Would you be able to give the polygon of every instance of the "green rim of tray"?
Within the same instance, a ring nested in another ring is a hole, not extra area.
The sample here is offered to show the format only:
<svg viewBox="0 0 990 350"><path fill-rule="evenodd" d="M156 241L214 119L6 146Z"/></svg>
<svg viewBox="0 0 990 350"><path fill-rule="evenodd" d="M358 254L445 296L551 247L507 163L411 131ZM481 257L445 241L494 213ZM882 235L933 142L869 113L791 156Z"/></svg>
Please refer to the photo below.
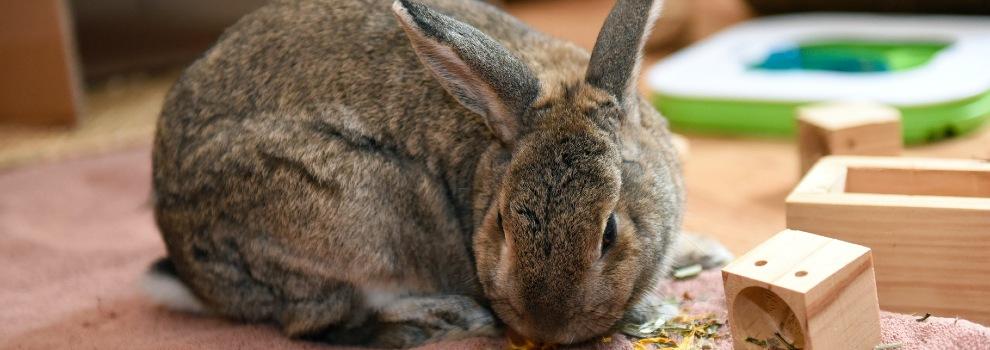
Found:
<svg viewBox="0 0 990 350"><path fill-rule="evenodd" d="M686 132L752 135L784 137L794 135L796 108L817 101L795 102L776 102L741 100L725 100L683 97L658 94L653 94L651 100L660 112L668 119L675 130ZM990 91L983 94L960 100L936 104L916 106L895 106L902 112L902 126L905 144L917 144L939 140L969 132L977 128L990 117Z"/></svg>

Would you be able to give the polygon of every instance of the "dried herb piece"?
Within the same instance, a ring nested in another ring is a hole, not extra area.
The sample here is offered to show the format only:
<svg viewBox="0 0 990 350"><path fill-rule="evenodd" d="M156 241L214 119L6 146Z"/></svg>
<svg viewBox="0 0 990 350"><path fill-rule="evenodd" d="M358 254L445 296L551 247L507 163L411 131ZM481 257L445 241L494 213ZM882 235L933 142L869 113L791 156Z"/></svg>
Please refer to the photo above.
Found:
<svg viewBox="0 0 990 350"><path fill-rule="evenodd" d="M878 345L873 349L876 350L891 350L898 349L902 347L902 343L890 343L888 344L882 344Z"/></svg>
<svg viewBox="0 0 990 350"><path fill-rule="evenodd" d="M787 350L801 350L792 343L787 341L779 332L775 332L774 334L787 348Z"/></svg>
<svg viewBox="0 0 990 350"><path fill-rule="evenodd" d="M674 350L690 350L694 349L695 333L693 329L691 332L683 337L681 342L677 346Z"/></svg>
<svg viewBox="0 0 990 350"><path fill-rule="evenodd" d="M530 340L526 339L523 344L517 344L510 338L508 341L508 350L556 350L556 345L552 344L543 344L535 343Z"/></svg>
<svg viewBox="0 0 990 350"><path fill-rule="evenodd" d="M747 337L745 341L759 346L768 350L803 350L797 347L792 343L785 339L779 332L775 332L773 337L770 337L766 339L759 339L752 337Z"/></svg>
<svg viewBox="0 0 990 350"><path fill-rule="evenodd" d="M930 313L926 313L925 315L920 318L916 319L917 322L923 322L925 321L932 316Z"/></svg>
<svg viewBox="0 0 990 350"><path fill-rule="evenodd" d="M764 348L768 348L768 344L766 340L757 339L753 337L747 337L745 340L746 342L754 344L760 346Z"/></svg>
<svg viewBox="0 0 990 350"><path fill-rule="evenodd" d="M692 265L680 268L674 271L673 276L674 278L679 280L691 278L695 277L703 271L703 267L699 264L694 264L696 265Z"/></svg>
<svg viewBox="0 0 990 350"><path fill-rule="evenodd" d="M507 350L554 350L558 347L555 344L539 343L533 341L525 337L510 330L508 330L506 336L508 345Z"/></svg>
<svg viewBox="0 0 990 350"><path fill-rule="evenodd" d="M647 338L641 339L637 341L632 344L634 350L648 350L647 345L651 344L655 344L663 347L664 348L673 348L679 345L672 339L665 337L655 337L653 338Z"/></svg>

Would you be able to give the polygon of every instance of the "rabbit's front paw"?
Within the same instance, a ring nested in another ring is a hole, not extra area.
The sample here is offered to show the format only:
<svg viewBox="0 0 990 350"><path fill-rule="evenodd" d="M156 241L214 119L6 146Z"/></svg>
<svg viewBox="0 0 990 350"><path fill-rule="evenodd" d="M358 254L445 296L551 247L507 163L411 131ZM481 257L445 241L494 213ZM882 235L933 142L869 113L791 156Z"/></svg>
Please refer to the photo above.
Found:
<svg viewBox="0 0 990 350"><path fill-rule="evenodd" d="M380 310L378 314L379 330L373 337L370 345L385 347L399 347L404 348L432 342L480 336L496 336L498 332L495 322L495 318L490 311L480 305L472 299L464 296L449 295L447 296L409 297L400 299Z"/></svg>
<svg viewBox="0 0 990 350"><path fill-rule="evenodd" d="M712 238L691 233L683 233L674 249L674 257L672 265L674 269L696 265L700 265L705 269L717 268L725 265L734 259L734 255L724 246L719 242Z"/></svg>

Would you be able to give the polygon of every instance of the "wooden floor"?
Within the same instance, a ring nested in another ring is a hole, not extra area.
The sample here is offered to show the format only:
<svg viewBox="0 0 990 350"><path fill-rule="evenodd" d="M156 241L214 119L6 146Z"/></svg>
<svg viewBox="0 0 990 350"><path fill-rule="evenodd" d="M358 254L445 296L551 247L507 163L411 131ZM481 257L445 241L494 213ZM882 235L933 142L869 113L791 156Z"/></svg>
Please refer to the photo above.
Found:
<svg viewBox="0 0 990 350"><path fill-rule="evenodd" d="M688 188L687 229L717 237L736 253L745 252L784 227L784 198L798 179L797 149L791 140L774 140L687 135L690 140L690 153L685 169ZM86 113L79 128L71 130L31 130L0 126L0 169L41 159L56 159L149 143L161 102L175 74L113 81L88 93ZM613 0L515 0L506 5L508 10L536 28L588 48L592 46ZM693 2L693 17L687 35L693 39L702 38L727 25L746 17L748 11L735 0L680 0ZM990 129L984 128L979 132L950 141L907 150L907 155L990 159ZM647 53L647 65L663 56L663 52Z"/></svg>

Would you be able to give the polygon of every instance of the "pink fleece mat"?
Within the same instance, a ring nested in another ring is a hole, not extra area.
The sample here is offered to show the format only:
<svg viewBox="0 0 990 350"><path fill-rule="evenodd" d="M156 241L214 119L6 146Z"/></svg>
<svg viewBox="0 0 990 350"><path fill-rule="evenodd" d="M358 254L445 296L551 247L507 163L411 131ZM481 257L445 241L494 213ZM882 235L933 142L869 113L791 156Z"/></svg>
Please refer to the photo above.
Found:
<svg viewBox="0 0 990 350"><path fill-rule="evenodd" d="M144 148L105 156L0 172L0 349L180 349L193 348L216 349L329 349L333 347L285 339L273 326L240 324L214 318L193 316L164 310L153 305L139 293L137 279L152 260L163 255L164 249L153 223L148 200L150 189L150 150ZM924 322L916 322L913 316L883 313L883 342L904 344L901 349L990 349L990 329L967 321L933 317ZM725 318L720 278L717 271L709 271L692 280L674 283L664 287L666 294L682 296L686 291L694 300L685 304L688 312L700 314L713 311L721 321ZM502 339L469 339L429 345L422 349L503 349L507 346ZM617 335L609 344L593 343L583 347L602 349L631 349L628 339ZM720 347L731 348L723 340Z"/></svg>

